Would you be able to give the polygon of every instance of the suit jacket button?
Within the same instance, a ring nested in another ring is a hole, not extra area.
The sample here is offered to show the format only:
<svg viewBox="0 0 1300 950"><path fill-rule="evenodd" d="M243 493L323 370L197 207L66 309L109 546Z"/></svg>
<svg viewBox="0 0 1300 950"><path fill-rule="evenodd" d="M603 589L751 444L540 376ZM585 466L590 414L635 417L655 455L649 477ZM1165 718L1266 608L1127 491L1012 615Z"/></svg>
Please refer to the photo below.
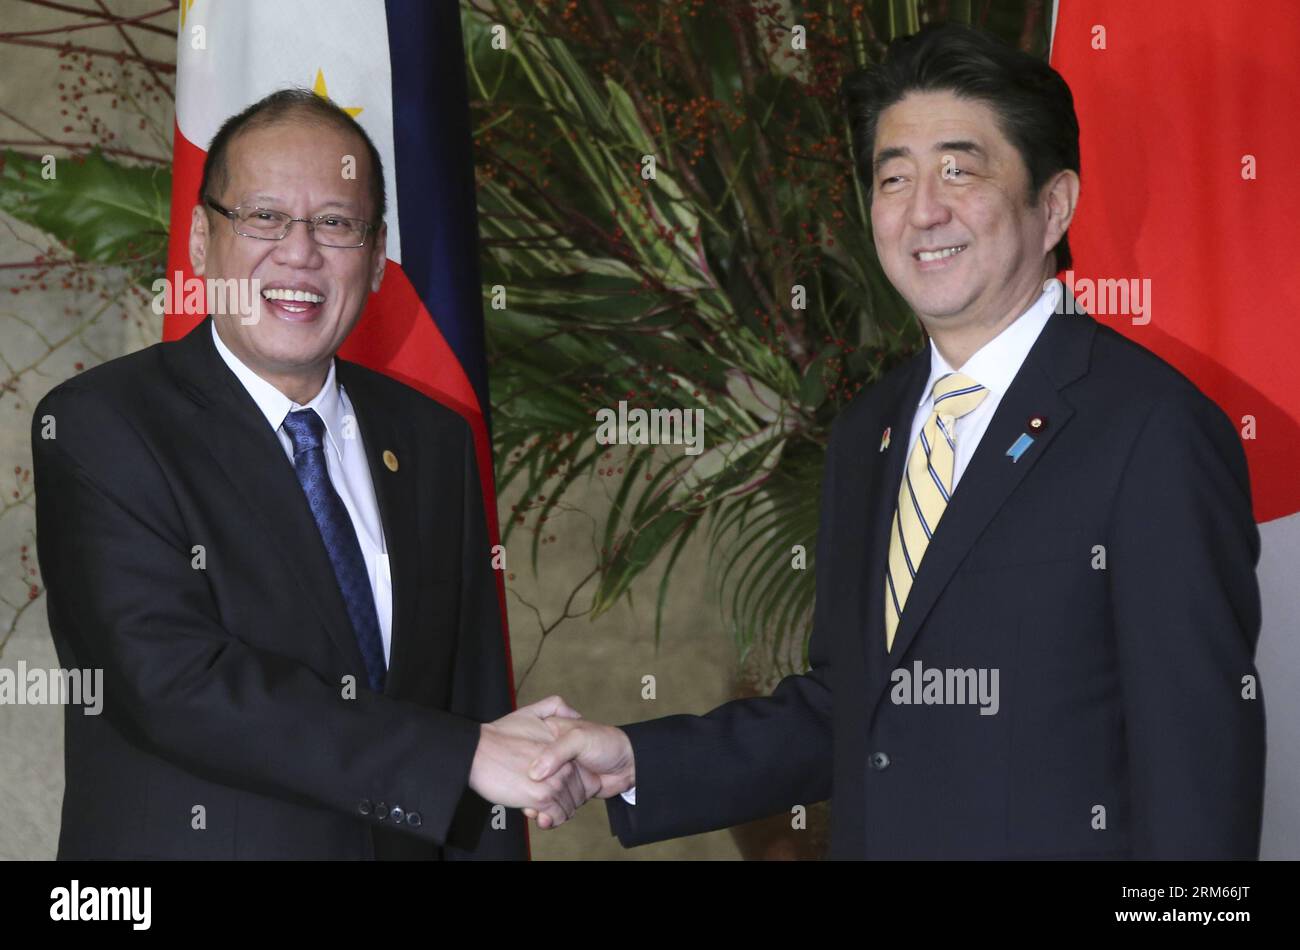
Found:
<svg viewBox="0 0 1300 950"><path fill-rule="evenodd" d="M403 809L398 806L393 806L391 810L390 815L393 821L400 824L403 820L405 814Z"/></svg>
<svg viewBox="0 0 1300 950"><path fill-rule="evenodd" d="M375 806L375 814L378 820L382 821L387 819L389 812L388 807L385 803L381 802Z"/></svg>
<svg viewBox="0 0 1300 950"><path fill-rule="evenodd" d="M364 816L368 816L372 813L373 807L371 800L361 800L358 807L359 813Z"/></svg>
<svg viewBox="0 0 1300 950"><path fill-rule="evenodd" d="M890 763L890 758L885 752L875 752L870 757L870 767L878 771L882 771L888 767Z"/></svg>
<svg viewBox="0 0 1300 950"><path fill-rule="evenodd" d="M422 818L418 812L413 811L406 814L406 820L409 826L418 827L422 824Z"/></svg>

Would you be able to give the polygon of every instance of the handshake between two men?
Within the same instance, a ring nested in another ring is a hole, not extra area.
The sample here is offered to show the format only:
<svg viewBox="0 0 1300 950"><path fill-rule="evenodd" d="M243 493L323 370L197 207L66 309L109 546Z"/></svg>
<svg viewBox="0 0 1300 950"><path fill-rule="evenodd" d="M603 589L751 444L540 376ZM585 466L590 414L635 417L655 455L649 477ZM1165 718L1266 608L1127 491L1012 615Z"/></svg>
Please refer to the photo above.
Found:
<svg viewBox="0 0 1300 950"><path fill-rule="evenodd" d="M623 730L585 720L556 695L521 708L491 723L482 724L469 778L469 786L487 801L520 809L542 829L555 827L572 817L578 808L593 797L609 798L635 787L635 765L631 743Z"/></svg>

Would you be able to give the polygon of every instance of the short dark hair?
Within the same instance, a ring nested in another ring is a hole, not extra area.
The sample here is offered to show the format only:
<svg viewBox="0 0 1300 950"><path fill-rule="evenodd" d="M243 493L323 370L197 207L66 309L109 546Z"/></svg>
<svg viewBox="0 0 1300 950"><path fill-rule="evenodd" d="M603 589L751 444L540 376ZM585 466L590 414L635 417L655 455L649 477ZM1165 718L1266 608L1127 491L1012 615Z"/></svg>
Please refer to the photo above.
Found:
<svg viewBox="0 0 1300 950"><path fill-rule="evenodd" d="M371 207L379 213L371 219L376 228L386 215L386 193L382 162L377 149L361 125L349 114L330 100L302 87L289 87L269 94L224 122L209 145L197 198L199 204L203 205L211 187L221 192L229 182L227 154L230 143L240 132L253 130L286 120L299 120L318 125L332 125L355 134L361 139L369 156L371 169L370 180Z"/></svg>
<svg viewBox="0 0 1300 950"><path fill-rule="evenodd" d="M948 92L989 105L999 117L1003 133L1019 153L1029 172L1029 206L1035 206L1043 183L1063 169L1080 172L1079 127L1070 90L1063 77L1046 62L1010 46L980 29L950 23L930 27L891 43L882 64L850 74L842 85L842 97L848 118L858 177L868 191L872 190L874 145L879 116L911 92ZM1067 231L1053 249L1058 271L1072 266Z"/></svg>

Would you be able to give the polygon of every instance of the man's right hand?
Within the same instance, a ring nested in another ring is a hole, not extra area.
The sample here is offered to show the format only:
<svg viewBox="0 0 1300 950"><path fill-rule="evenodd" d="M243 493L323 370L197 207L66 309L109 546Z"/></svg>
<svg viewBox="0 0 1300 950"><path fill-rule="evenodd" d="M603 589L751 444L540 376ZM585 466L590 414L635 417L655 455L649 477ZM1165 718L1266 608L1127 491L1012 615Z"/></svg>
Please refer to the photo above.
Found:
<svg viewBox="0 0 1300 950"><path fill-rule="evenodd" d="M589 791L587 797L609 798L635 787L635 765L633 748L627 734L620 729L580 719L555 716L544 721L556 738L537 758L527 774L532 780L543 782L563 774L565 768L577 766ZM525 814L536 819L541 828L554 827L546 810L525 808Z"/></svg>
<svg viewBox="0 0 1300 950"><path fill-rule="evenodd" d="M601 782L574 763L566 761L539 779L529 778L528 769L556 733L544 723L578 721L579 714L556 695L518 710L494 722L480 725L480 737L469 775L469 786L489 802L523 809L540 823L544 815L550 827L561 824L573 815L578 807L602 788Z"/></svg>

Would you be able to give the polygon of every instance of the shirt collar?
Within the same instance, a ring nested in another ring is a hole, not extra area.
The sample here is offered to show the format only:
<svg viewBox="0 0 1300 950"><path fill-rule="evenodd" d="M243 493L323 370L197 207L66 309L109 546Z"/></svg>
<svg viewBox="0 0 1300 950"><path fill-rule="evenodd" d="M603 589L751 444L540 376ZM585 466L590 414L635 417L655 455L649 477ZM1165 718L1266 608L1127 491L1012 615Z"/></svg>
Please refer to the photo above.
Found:
<svg viewBox="0 0 1300 950"><path fill-rule="evenodd" d="M220 355L248 392L273 429L278 431L289 411L305 408L314 409L325 423L327 438L338 460L342 462L343 408L340 392L341 387L336 381L335 360L331 358L327 376L319 393L305 405L298 404L252 370L229 349L217 332L214 319L211 329L214 342Z"/></svg>
<svg viewBox="0 0 1300 950"><path fill-rule="evenodd" d="M1061 293L1061 283L1052 279L1039 298L1019 317L983 346L965 362L959 372L985 387L993 396L1000 397L1009 387L1047 321L1056 310ZM931 400L933 387L942 376L955 372L931 341L931 370L917 407L925 406Z"/></svg>

